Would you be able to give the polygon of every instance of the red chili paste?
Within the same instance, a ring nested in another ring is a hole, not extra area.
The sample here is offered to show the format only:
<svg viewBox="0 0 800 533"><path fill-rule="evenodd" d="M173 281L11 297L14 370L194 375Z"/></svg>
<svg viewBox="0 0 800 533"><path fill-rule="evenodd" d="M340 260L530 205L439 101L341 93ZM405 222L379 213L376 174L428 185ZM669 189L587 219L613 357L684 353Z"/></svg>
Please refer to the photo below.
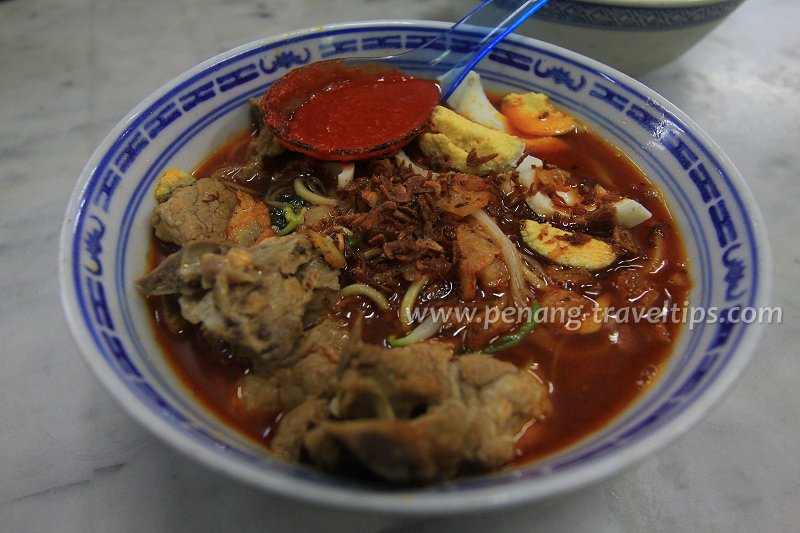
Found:
<svg viewBox="0 0 800 533"><path fill-rule="evenodd" d="M403 138L426 122L440 98L439 86L433 81L395 74L389 74L333 82L321 91L313 95L294 112L289 124L289 137L326 152L353 151L384 145Z"/></svg>

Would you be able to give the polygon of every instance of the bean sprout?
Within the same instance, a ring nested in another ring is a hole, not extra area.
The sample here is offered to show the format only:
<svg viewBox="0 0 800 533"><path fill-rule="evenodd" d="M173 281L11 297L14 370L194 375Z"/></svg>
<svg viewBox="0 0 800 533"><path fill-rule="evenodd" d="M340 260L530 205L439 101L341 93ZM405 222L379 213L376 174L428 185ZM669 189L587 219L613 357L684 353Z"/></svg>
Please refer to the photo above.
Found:
<svg viewBox="0 0 800 533"><path fill-rule="evenodd" d="M307 176L303 181L307 188L314 193L319 194L325 196L327 193L327 187L320 178L313 176Z"/></svg>
<svg viewBox="0 0 800 533"><path fill-rule="evenodd" d="M385 310L389 308L389 303L385 296L383 296L380 292L366 284L358 283L356 284L348 285L341 290L341 296L346 297L359 295L367 298L373 301L379 310Z"/></svg>
<svg viewBox="0 0 800 533"><path fill-rule="evenodd" d="M296 178L293 182L293 188L295 193L301 198L313 204L334 206L338 203L336 199L331 198L317 194L308 189L301 178Z"/></svg>
<svg viewBox="0 0 800 533"><path fill-rule="evenodd" d="M525 293L525 280L522 268L520 256L516 247L509 238L486 213L485 211L481 209L471 214L478 222L484 226L489 233L500 245L502 258L506 265L510 274L511 286L511 292L514 300L514 304L520 309L526 306L527 300L524 295Z"/></svg>
<svg viewBox="0 0 800 533"><path fill-rule="evenodd" d="M377 248L372 248L365 251L363 255L367 259L371 259L379 256L383 253L382 252L381 248L375 247Z"/></svg>
<svg viewBox="0 0 800 533"><path fill-rule="evenodd" d="M409 287L402 299L399 312L400 312L400 320L404 328L408 329L411 325L412 321L412 308L416 303L420 293L429 280L428 276L423 276L422 278L412 283Z"/></svg>
<svg viewBox="0 0 800 533"><path fill-rule="evenodd" d="M524 253L520 252L519 255L523 261L522 266L524 276L526 280L530 284L535 288L542 288L553 283L552 281L545 272L541 264L535 259Z"/></svg>
<svg viewBox="0 0 800 533"><path fill-rule="evenodd" d="M429 316L405 337L397 338L393 336L387 339L388 344L393 347L400 347L419 342L424 341L429 339L439 332L443 324L442 320Z"/></svg>
<svg viewBox="0 0 800 533"><path fill-rule="evenodd" d="M272 183L267 189L264 196L266 200L265 203L269 205L269 202L278 202L277 198L279 198L284 194L293 192L292 186L291 182L283 181L282 182Z"/></svg>

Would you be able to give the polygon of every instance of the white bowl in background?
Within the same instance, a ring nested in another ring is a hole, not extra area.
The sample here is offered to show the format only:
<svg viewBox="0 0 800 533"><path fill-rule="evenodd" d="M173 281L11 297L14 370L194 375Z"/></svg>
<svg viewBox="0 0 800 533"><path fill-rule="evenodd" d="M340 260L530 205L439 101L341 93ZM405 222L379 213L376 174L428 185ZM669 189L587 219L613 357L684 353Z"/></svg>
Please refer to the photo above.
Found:
<svg viewBox="0 0 800 533"><path fill-rule="evenodd" d="M697 43L745 0L550 0L541 10L518 28L516 32L578 52L616 68L632 76L640 75L668 63L677 58ZM476 6L478 0L452 0L453 17L458 17Z"/></svg>
<svg viewBox="0 0 800 533"><path fill-rule="evenodd" d="M660 449L697 422L734 382L755 348L761 328L757 323L700 324L683 332L659 380L632 405L600 431L553 456L522 467L423 488L380 489L331 476L309 467L281 462L219 420L190 393L168 364L155 338L145 303L133 282L145 273L151 228L148 220L154 204L152 189L156 177L167 167L195 168L212 149L248 125L247 99L261 94L269 84L293 67L333 56L398 54L442 32L448 24L425 21L373 21L317 27L268 38L239 47L205 62L165 85L132 110L110 133L88 161L69 202L61 238L60 271L62 302L73 336L90 367L127 412L163 440L203 464L269 491L342 508L413 514L465 512L551 497L604 479ZM569 51L513 34L479 64L478 69L489 90L546 92L560 106L579 117L624 152L660 187L685 240L694 287L690 295L691 305L705 307L764 306L770 286L769 250L761 216L741 176L717 146L682 112L653 91L613 69ZM461 47L473 37L465 32L449 44Z"/></svg>

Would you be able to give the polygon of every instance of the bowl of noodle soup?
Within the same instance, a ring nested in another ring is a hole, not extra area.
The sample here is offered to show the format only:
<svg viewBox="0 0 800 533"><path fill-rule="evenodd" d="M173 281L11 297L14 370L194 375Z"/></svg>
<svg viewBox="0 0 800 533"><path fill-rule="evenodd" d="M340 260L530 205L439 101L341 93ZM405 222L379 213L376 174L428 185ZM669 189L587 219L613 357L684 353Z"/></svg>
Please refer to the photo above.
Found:
<svg viewBox="0 0 800 533"><path fill-rule="evenodd" d="M688 282L673 295L679 315L661 359L644 375L638 391L616 407L613 416L597 418L597 424L524 459L477 472L464 471L433 482L387 484L334 474L308 464L278 459L191 386L154 322L153 310L136 285L153 268L153 230L150 219L159 201L152 195L161 175L173 168L214 172L214 157L252 125L249 102L260 97L275 80L293 68L326 58L393 55L430 40L447 28L447 24L427 21L373 21L340 24L292 32L250 43L206 61L163 86L130 112L107 136L86 165L70 201L62 233L60 259L62 301L70 328L89 366L128 413L164 441L201 463L265 490L341 508L413 514L446 513L489 508L552 497L607 478L662 448L697 423L734 383L757 344L761 327L727 311L764 306L769 289L770 257L761 216L742 177L712 140L676 107L650 89L618 71L564 49L521 36L511 35L475 68L490 99L511 93L544 93L557 108L587 126L591 134L582 147L591 154L605 154L609 145L623 155L633 177L623 189L651 207L652 214L669 220L670 230L681 239L666 255L678 258ZM592 342L576 343L571 365L576 368L592 364ZM365 340L390 337L392 332L367 323ZM326 195L326 183L310 181L304 187L313 194ZM445 46L464 46L472 38L467 31ZM468 351L479 351L505 337L499 335ZM368 310L371 304L361 302L350 310ZM647 187L635 181L638 174L647 177ZM390 300L394 310L400 303L400 296Z"/></svg>

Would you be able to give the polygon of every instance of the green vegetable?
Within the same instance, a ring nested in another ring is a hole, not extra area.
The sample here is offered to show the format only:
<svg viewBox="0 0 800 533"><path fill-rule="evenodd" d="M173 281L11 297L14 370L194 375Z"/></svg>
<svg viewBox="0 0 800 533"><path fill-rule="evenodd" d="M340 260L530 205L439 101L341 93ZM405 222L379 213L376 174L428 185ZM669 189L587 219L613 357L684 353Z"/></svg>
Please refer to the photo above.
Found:
<svg viewBox="0 0 800 533"><path fill-rule="evenodd" d="M340 293L342 297L354 296L359 295L368 298L373 301L380 310L384 311L389 308L389 303L385 296L375 289L366 284L356 283L342 288Z"/></svg>
<svg viewBox="0 0 800 533"><path fill-rule="evenodd" d="M360 243L364 241L366 234L362 233L357 236L347 240L347 244L349 247L353 247Z"/></svg>
<svg viewBox="0 0 800 533"><path fill-rule="evenodd" d="M535 300L532 306L529 320L522 327L518 332L501 337L498 341L488 346L482 350L482 353L487 354L493 354L514 346L519 343L532 331L536 324L536 315L541 305L537 302Z"/></svg>
<svg viewBox="0 0 800 533"><path fill-rule="evenodd" d="M287 221L284 214L284 209L279 207L274 207L269 209L270 215L270 220L272 225L279 231L285 228L288 222Z"/></svg>
<svg viewBox="0 0 800 533"><path fill-rule="evenodd" d="M279 235L284 235L292 231L294 227L284 233L281 233L290 222L291 217L287 218L286 214L287 210L292 211L292 216L300 214L305 204L304 200L298 196L292 193L284 193L278 197L277 201L289 205L292 209L281 207L274 207L270 209L270 217L272 225L277 229Z"/></svg>
<svg viewBox="0 0 800 533"><path fill-rule="evenodd" d="M296 227L304 222L304 219L307 209L304 207L300 209L299 213L295 213L292 207L285 207L283 214L287 223L283 228L277 231L277 235L284 236L293 231Z"/></svg>

